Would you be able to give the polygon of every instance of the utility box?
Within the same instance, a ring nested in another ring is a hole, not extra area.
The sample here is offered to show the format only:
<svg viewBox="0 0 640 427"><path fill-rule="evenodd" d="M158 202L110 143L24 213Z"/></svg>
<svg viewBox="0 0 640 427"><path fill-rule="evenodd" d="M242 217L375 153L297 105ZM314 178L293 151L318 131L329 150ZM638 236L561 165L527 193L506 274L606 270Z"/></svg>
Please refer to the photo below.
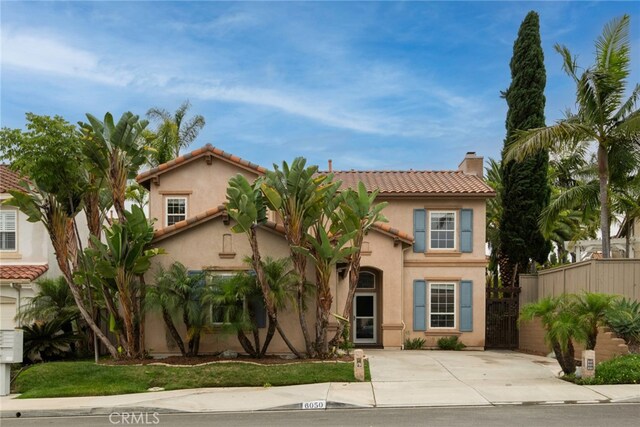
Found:
<svg viewBox="0 0 640 427"><path fill-rule="evenodd" d="M594 350L584 350L582 353L582 367L581 372L582 378L589 378L595 376L595 371L596 359Z"/></svg>
<svg viewBox="0 0 640 427"><path fill-rule="evenodd" d="M23 359L23 331L19 329L13 329L9 330L0 330L0 396L7 396L10 392L10 382L11 376L10 374L11 364L16 363L21 363Z"/></svg>

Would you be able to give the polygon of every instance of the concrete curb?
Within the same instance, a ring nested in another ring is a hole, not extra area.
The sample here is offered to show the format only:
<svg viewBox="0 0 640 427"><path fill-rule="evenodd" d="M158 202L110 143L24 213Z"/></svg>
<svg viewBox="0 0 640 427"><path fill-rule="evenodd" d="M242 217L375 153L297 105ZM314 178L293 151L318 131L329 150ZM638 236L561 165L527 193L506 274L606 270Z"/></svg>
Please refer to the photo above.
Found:
<svg viewBox="0 0 640 427"><path fill-rule="evenodd" d="M302 411L301 404L292 404L268 408L244 411L233 410L225 411L183 411L175 409L144 407L122 407L100 408L82 408L67 410L29 410L20 412L8 411L0 411L0 419L56 417L91 416L107 416L113 413L151 413L164 414L209 413L213 414L220 413L255 412L293 411L298 410ZM420 405L398 406L362 406L339 402L328 401L325 408L311 410L316 411L348 409L391 409L414 408L483 408L505 406L546 406L569 405L635 404L640 403L640 398L630 398L632 399L615 400L607 399L583 401L574 401L570 400L560 401L532 401L493 403L486 405L471 405L467 404L455 405Z"/></svg>

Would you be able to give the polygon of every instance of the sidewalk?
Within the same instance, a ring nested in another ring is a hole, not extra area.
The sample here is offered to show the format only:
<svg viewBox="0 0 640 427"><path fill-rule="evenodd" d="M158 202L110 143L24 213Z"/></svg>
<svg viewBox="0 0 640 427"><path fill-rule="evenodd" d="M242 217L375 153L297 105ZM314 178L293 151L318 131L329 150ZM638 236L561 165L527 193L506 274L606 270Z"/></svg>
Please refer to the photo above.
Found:
<svg viewBox="0 0 640 427"><path fill-rule="evenodd" d="M16 399L15 395L0 398L0 414L2 418L16 417L18 411L23 417L40 416L106 414L114 412L153 411L161 413L176 412L225 412L294 409L302 409L303 402L324 401L327 408L357 407L478 406L513 404L640 402L640 385L593 386L581 387L555 378L556 363L553 359L510 352L476 352L390 351L377 350L368 352L372 375L372 383L329 383L279 387L227 388L194 389L94 397L27 399Z"/></svg>

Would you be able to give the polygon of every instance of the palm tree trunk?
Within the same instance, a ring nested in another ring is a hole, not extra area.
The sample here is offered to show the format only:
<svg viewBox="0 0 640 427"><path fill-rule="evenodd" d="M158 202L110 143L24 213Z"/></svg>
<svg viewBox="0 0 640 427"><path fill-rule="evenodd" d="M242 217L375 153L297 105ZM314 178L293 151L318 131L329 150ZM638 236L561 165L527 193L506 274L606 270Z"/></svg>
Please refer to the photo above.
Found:
<svg viewBox="0 0 640 427"><path fill-rule="evenodd" d="M276 328L279 334L287 346L294 355L298 358L303 359L304 357L301 353L296 350L296 349L289 340L284 333L279 323L276 322Z"/></svg>
<svg viewBox="0 0 640 427"><path fill-rule="evenodd" d="M179 348L182 356L186 356L186 352L184 343L172 320L171 316L167 310L163 307L162 312L163 319L167 328L169 332L176 344Z"/></svg>
<svg viewBox="0 0 640 427"><path fill-rule="evenodd" d="M258 354L251 342L246 335L241 329L238 329L237 334L237 336L238 340L244 351L252 357L258 357Z"/></svg>
<svg viewBox="0 0 640 427"><path fill-rule="evenodd" d="M305 296L306 259L306 255L296 253L292 253L294 268L299 277L297 288L296 306L298 313L299 321L305 344L306 351L309 356L313 356L315 352L313 346L313 344L309 335L308 326L306 319L305 306L304 300Z"/></svg>
<svg viewBox="0 0 640 427"><path fill-rule="evenodd" d="M358 251L352 255L352 259L349 268L349 288L342 315L350 324L353 311L353 302L359 278L361 258L361 253ZM338 328L334 337L331 341L332 343L337 344L341 338L344 328L348 325L344 322L338 322Z"/></svg>
<svg viewBox="0 0 640 427"><path fill-rule="evenodd" d="M267 332L264 343L261 350L260 349L259 357L263 357L266 353L272 339L275 334L277 323L277 318L273 318L269 317L268 322L268 327Z"/></svg>
<svg viewBox="0 0 640 427"><path fill-rule="evenodd" d="M117 358L119 357L118 351L105 334L98 328L91 315L85 307L80 290L74 281L69 262L70 253L77 253L69 249L71 245L75 248L75 239L70 241L67 232L69 227L73 227L71 219L66 224L62 225L60 220L52 212L47 219L49 225L48 229L58 264L74 298L74 300L84 320L91 329L104 344L112 357Z"/></svg>
<svg viewBox="0 0 640 427"><path fill-rule="evenodd" d="M605 259L610 258L611 251L610 242L610 216L609 209L608 186L609 173L608 168L608 155L606 147L599 143L597 154L599 181L599 194L601 207L600 220L600 226L602 234L602 254Z"/></svg>

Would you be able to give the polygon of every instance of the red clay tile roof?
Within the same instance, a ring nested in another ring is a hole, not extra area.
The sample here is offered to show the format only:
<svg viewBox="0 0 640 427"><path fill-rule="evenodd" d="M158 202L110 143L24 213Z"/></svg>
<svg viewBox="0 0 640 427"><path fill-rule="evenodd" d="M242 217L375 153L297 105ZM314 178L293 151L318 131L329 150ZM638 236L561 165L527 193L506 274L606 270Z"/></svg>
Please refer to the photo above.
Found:
<svg viewBox="0 0 640 427"><path fill-rule="evenodd" d="M0 266L0 279L7 280L26 280L33 281L43 274L48 270L48 264L42 265L4 265Z"/></svg>
<svg viewBox="0 0 640 427"><path fill-rule="evenodd" d="M392 227L388 223L377 222L373 224L373 228L378 230L392 235L408 243L412 244L414 240L412 236L407 233Z"/></svg>
<svg viewBox="0 0 640 427"><path fill-rule="evenodd" d="M177 233L191 226L202 223L217 217L225 213L226 209L225 205L221 205L210 209L197 215L163 228L159 229L154 232L154 241L158 241ZM376 222L373 227L382 232L396 237L408 243L413 243L413 237L408 234L390 226L386 223ZM265 224L262 224L263 227L273 230L284 235L284 227L280 224L268 220Z"/></svg>
<svg viewBox="0 0 640 427"><path fill-rule="evenodd" d="M466 174L460 171L427 171L405 170L403 171L333 171L334 178L343 181L343 187L357 187L359 181L363 182L368 191L372 191L378 189L381 195L431 196L452 195L474 195L491 196L495 195L494 190L486 184L479 176Z"/></svg>
<svg viewBox="0 0 640 427"><path fill-rule="evenodd" d="M20 189L19 185L18 187L19 182L25 180L25 178L21 177L18 173L10 169L9 165L0 164L0 193L5 193L9 190Z"/></svg>
<svg viewBox="0 0 640 427"><path fill-rule="evenodd" d="M178 232L187 227L195 224L200 223L218 216L222 214L226 209L224 205L222 205L209 209L208 210L197 215L178 222L172 225L159 229L154 232L154 240L158 240Z"/></svg>
<svg viewBox="0 0 640 427"><path fill-rule="evenodd" d="M171 160L147 171L141 173L136 177L137 183L142 183L151 179L152 177L157 176L183 164L184 164L208 154L211 154L219 158L247 169L252 170L260 174L264 174L266 169L258 165L226 152L209 144L205 145L205 146Z"/></svg>

